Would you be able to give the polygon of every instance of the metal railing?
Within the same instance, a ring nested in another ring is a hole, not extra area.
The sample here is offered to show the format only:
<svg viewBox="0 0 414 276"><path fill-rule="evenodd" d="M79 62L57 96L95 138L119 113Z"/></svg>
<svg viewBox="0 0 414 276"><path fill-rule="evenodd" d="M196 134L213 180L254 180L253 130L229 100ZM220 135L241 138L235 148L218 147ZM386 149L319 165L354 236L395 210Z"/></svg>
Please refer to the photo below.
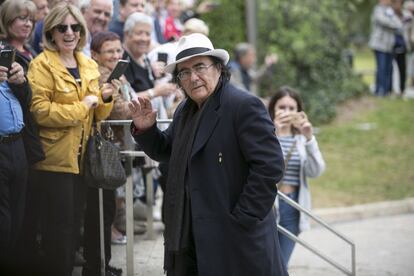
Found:
<svg viewBox="0 0 414 276"><path fill-rule="evenodd" d="M134 254L133 250L134 246L134 228L133 205L133 193L132 170L132 159L136 157L146 157L146 162L145 167L151 169L155 167L153 161L142 151L135 151L133 144L132 139L124 139L126 149L120 152L126 159L125 168L129 175L127 179L125 190L126 210L126 234L127 238L126 253L126 257L127 275L134 275ZM294 208L304 213L321 225L343 240L351 246L351 255L352 269L350 270L332 259L322 252L284 228L278 224L278 231L285 235L292 240L300 244L321 258L347 275L356 276L355 247L354 242L316 216L310 211L304 208L294 201L279 191L278 196ZM147 219L147 234L146 238L151 240L155 239L153 213L153 187L152 170L147 170L145 175L146 179ZM133 120L109 120L101 122L104 124L117 125L124 125L124 137L130 137L130 125ZM172 122L172 119L166 119L162 120L157 120L157 124L168 124Z"/></svg>
<svg viewBox="0 0 414 276"><path fill-rule="evenodd" d="M305 214L330 231L336 236L343 240L351 246L351 270L348 269L323 253L319 250L302 239L299 238L286 229L279 225L278 226L278 231L285 235L290 239L300 244L327 262L347 275L356 276L356 253L355 246L354 242L343 234L336 230L321 219L313 214L312 212L304 208L296 202L288 197L284 194L282 192L278 192L279 198L283 200L291 206L301 212L305 213Z"/></svg>
<svg viewBox="0 0 414 276"><path fill-rule="evenodd" d="M133 205L133 180L132 160L136 157L146 157L146 162L145 167L151 169L146 171L145 175L146 181L146 209L147 213L146 238L151 240L155 239L154 229L153 208L153 194L154 196L153 185L152 170L155 166L155 163L142 151L135 151L133 141L132 139L126 139L126 137L130 137L130 125L133 120L107 120L100 123L105 124L123 126L124 134L124 144L125 150L119 151L125 158L125 169L128 176L125 186L126 232L127 241L126 250L126 265L127 271L126 275L134 275L134 228ZM172 122L172 119L167 119L163 120L157 120L157 124L168 124Z"/></svg>

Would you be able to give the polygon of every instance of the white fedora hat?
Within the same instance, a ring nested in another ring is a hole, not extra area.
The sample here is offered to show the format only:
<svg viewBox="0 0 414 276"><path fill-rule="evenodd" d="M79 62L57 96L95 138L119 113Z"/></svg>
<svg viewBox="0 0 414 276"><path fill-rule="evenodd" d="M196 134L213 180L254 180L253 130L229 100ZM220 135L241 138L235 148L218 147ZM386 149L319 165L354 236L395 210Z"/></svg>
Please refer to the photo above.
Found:
<svg viewBox="0 0 414 276"><path fill-rule="evenodd" d="M222 60L226 65L229 60L229 55L227 51L222 49L214 49L213 45L207 36L199 33L195 33L187 36L182 36L178 42L176 50L176 55L175 59L176 61L169 64L163 70L168 73L173 73L177 64L185 61L193 57L200 56L213 56L218 58Z"/></svg>

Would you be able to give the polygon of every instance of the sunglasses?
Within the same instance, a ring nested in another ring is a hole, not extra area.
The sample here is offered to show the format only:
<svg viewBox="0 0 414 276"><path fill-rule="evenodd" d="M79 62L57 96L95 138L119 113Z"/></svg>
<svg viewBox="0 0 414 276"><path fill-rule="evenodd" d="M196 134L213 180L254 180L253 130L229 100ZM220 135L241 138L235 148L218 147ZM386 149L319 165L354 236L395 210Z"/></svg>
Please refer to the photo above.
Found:
<svg viewBox="0 0 414 276"><path fill-rule="evenodd" d="M56 26L57 31L63 34L67 31L69 27L70 27L73 32L80 32L82 28L81 24L76 24L66 25L60 24Z"/></svg>

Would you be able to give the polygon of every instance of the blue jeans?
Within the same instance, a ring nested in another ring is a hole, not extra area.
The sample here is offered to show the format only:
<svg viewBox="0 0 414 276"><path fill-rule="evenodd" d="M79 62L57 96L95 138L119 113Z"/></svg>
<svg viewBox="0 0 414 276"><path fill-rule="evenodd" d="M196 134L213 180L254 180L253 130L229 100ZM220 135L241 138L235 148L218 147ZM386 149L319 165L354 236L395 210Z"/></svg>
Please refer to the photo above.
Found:
<svg viewBox="0 0 414 276"><path fill-rule="evenodd" d="M279 200L279 212L280 218L279 225L280 225L290 232L295 235L299 235L299 220L300 212L291 206L283 200ZM295 242L291 240L283 234L279 235L279 241L282 253L282 256L285 267L288 268L288 264L295 245ZM289 198L297 202L298 198L298 191L292 193L286 194Z"/></svg>
<svg viewBox="0 0 414 276"><path fill-rule="evenodd" d="M377 67L376 75L376 79L375 94L378 96L386 96L392 89L392 67L393 53L387 53L375 50L375 55Z"/></svg>

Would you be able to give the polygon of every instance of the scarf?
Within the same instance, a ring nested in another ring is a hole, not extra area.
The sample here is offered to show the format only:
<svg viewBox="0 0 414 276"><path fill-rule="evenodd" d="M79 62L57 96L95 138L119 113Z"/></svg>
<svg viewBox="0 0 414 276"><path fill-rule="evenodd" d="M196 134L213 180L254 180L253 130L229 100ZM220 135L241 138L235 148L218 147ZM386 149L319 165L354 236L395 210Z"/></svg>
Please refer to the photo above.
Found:
<svg viewBox="0 0 414 276"><path fill-rule="evenodd" d="M178 118L177 126L175 132L175 136L173 141L168 173L165 210L166 214L165 221L165 241L166 251L176 252L185 248L188 246L188 228L190 219L190 201L188 189L186 182L186 176L188 172L188 164L190 160L193 143L195 138L201 115L207 102L199 109L194 101L188 98L182 111L182 115Z"/></svg>

